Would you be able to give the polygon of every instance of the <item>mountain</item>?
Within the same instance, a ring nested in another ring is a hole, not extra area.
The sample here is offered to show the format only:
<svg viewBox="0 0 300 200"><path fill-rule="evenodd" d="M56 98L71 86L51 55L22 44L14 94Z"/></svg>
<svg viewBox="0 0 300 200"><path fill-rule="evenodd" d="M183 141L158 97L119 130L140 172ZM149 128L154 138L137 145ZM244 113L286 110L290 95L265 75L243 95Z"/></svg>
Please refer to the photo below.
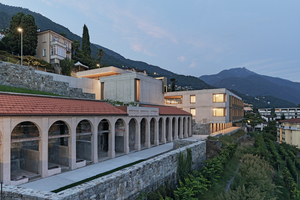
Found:
<svg viewBox="0 0 300 200"><path fill-rule="evenodd" d="M224 87L229 89L234 90L240 93L250 95L256 97L261 96L271 96L287 101L291 102L294 104L300 104L300 83L287 80L279 78L275 78L270 76L260 75L245 68L232 68L234 69L224 70L217 74L213 75L207 75L199 77L202 80L216 87Z"/></svg>
<svg viewBox="0 0 300 200"><path fill-rule="evenodd" d="M164 69L158 66L150 65L144 62L131 60L126 58L115 52L109 49L97 44L91 44L92 57L97 58L96 54L99 48L102 48L104 51L104 55L101 60L101 66L113 66L121 68L123 67L136 68L141 70L145 69L150 76L156 77L165 76L170 80L170 78L175 78L177 81L176 85L185 86L192 86L193 89L209 89L214 87L195 77L191 76L178 75L170 71ZM11 17L19 12L22 12L26 14L30 14L35 17L36 25L41 31L45 30L50 29L58 33L65 33L67 38L71 40L79 40L81 43L81 37L77 35L72 33L69 29L61 25L54 22L42 15L38 13L33 12L28 9L17 7L5 5L0 3L0 29L9 27L9 23L11 19Z"/></svg>

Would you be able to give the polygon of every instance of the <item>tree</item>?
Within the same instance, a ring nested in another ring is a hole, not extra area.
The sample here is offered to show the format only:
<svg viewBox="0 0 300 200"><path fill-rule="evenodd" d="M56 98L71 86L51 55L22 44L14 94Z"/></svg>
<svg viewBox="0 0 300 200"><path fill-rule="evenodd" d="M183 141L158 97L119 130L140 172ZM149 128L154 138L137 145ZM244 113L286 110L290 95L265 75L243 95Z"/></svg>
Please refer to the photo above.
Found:
<svg viewBox="0 0 300 200"><path fill-rule="evenodd" d="M297 107L300 107L300 104L298 104Z"/></svg>
<svg viewBox="0 0 300 200"><path fill-rule="evenodd" d="M91 55L91 51L90 44L89 34L87 26L84 24L83 30L82 41L82 47L83 55L87 56L90 55Z"/></svg>
<svg viewBox="0 0 300 200"><path fill-rule="evenodd" d="M281 118L281 120L285 120L285 117L284 113L282 113Z"/></svg>
<svg viewBox="0 0 300 200"><path fill-rule="evenodd" d="M21 40L20 33L17 28L22 28L23 30L23 54L26 55L32 55L32 56L36 55L36 51L38 39L37 32L37 27L35 23L35 18L31 15L25 15L24 13L20 12L19 13L13 16L11 21L10 22L10 26L8 35L6 36L7 38L3 41L6 43L7 49L15 53L20 53L21 51Z"/></svg>
<svg viewBox="0 0 300 200"><path fill-rule="evenodd" d="M98 49L98 53L97 53L99 68L101 66L100 62L102 57L103 57L104 53L103 49Z"/></svg>
<svg viewBox="0 0 300 200"><path fill-rule="evenodd" d="M59 34L62 36L65 37L68 36L63 32Z"/></svg>
<svg viewBox="0 0 300 200"><path fill-rule="evenodd" d="M271 115L275 117L277 116L275 112L275 110L274 105L271 110Z"/></svg>
<svg viewBox="0 0 300 200"><path fill-rule="evenodd" d="M72 69L74 65L74 61L70 59L67 56L64 60L60 60L61 73L64 75L71 76Z"/></svg>
<svg viewBox="0 0 300 200"><path fill-rule="evenodd" d="M175 78L171 78L170 80L172 84L171 85L171 91L175 91L176 90L175 86L176 80Z"/></svg>

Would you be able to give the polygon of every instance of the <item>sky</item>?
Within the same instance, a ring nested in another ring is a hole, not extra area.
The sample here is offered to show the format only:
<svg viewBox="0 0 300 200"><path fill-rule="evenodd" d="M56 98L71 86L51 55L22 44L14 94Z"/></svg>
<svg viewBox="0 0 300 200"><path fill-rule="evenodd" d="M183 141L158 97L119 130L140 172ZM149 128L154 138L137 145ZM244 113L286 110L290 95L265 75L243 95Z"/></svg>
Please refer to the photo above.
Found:
<svg viewBox="0 0 300 200"><path fill-rule="evenodd" d="M293 81L300 82L300 28L299 24L300 18L300 1L254 0L189 0L185 1L173 0L142 0L128 0L124 1L110 0L32 0L28 1L20 0L0 0L3 4L22 7L41 14L53 21L68 28L77 35L82 36L83 25L86 24L89 30L90 41L114 51L129 59L146 62L171 71L178 74L190 75L198 77L205 75L216 74L225 69L244 67L259 74L283 78Z"/></svg>

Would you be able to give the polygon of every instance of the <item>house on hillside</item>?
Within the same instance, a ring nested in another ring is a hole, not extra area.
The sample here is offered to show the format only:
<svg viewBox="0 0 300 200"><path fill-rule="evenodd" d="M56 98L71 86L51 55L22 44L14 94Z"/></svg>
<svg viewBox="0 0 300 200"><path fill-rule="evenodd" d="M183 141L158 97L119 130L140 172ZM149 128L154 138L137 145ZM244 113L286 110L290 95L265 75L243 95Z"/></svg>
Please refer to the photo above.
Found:
<svg viewBox="0 0 300 200"><path fill-rule="evenodd" d="M51 30L44 30L46 31L38 32L38 43L36 51L36 57L44 60L52 64L59 64L61 59L62 60L66 58L70 58L71 59L72 52L71 51L71 46L73 42L67 38Z"/></svg>
<svg viewBox="0 0 300 200"><path fill-rule="evenodd" d="M299 118L300 114L300 109L299 107L296 107L292 108L275 108L276 119L281 119L281 116L284 115L285 117L285 119ZM271 112L272 108L261 108L257 111L261 114L259 115L266 116L271 115Z"/></svg>
<svg viewBox="0 0 300 200"><path fill-rule="evenodd" d="M277 126L277 141L280 142L285 142L285 143L298 146L299 149L300 145L300 118L293 118L295 119L290 119L282 120L278 121L281 123L278 125Z"/></svg>

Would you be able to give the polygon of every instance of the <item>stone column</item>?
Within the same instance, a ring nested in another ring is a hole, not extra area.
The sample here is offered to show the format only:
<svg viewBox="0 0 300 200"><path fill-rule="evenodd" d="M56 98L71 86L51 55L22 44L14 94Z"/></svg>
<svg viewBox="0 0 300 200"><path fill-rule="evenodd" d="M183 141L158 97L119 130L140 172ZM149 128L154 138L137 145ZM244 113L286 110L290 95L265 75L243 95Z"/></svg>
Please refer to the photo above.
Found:
<svg viewBox="0 0 300 200"><path fill-rule="evenodd" d="M42 178L47 177L48 175L48 131L50 127L49 126L49 118L42 118L42 125L40 135L41 139L39 143L39 171Z"/></svg>
<svg viewBox="0 0 300 200"><path fill-rule="evenodd" d="M91 138L91 158L93 163L98 163L98 128L99 122L98 117L94 117L92 124L93 123L92 127L93 125L93 130Z"/></svg>
<svg viewBox="0 0 300 200"><path fill-rule="evenodd" d="M192 119L190 116L189 120L190 118L189 123L189 136L192 137L193 136L192 123Z"/></svg>
<svg viewBox="0 0 300 200"><path fill-rule="evenodd" d="M137 120L136 126L135 141L135 150L140 151L141 149L140 133L140 121L142 120L138 119Z"/></svg>
<svg viewBox="0 0 300 200"><path fill-rule="evenodd" d="M11 118L3 118L3 131L1 140L2 142L1 146L2 152L2 158L1 177L4 184L8 184L9 185L11 181L11 133L12 129Z"/></svg>
<svg viewBox="0 0 300 200"><path fill-rule="evenodd" d="M129 145L129 122L127 118L124 120L125 125L124 128L125 128L124 137L124 152L125 154L129 154L130 150Z"/></svg>
<svg viewBox="0 0 300 200"><path fill-rule="evenodd" d="M166 123L165 125L166 121L163 117L162 119L162 143L164 143L165 145L166 141Z"/></svg>
<svg viewBox="0 0 300 200"><path fill-rule="evenodd" d="M146 133L145 144L146 148L150 148L151 147L150 134L150 120L151 120L148 116L146 124Z"/></svg>
<svg viewBox="0 0 300 200"><path fill-rule="evenodd" d="M108 140L109 145L108 152L108 157L115 158L115 125L116 121L115 118L112 118L111 120L111 124L109 136L109 142Z"/></svg>
<svg viewBox="0 0 300 200"><path fill-rule="evenodd" d="M154 145L158 146L159 144L159 119L157 118L155 118L155 122L154 135Z"/></svg>
<svg viewBox="0 0 300 200"><path fill-rule="evenodd" d="M180 117L181 121L180 119L180 123L179 132L180 130L179 134L179 138L182 139L183 137L183 119L184 118Z"/></svg>
<svg viewBox="0 0 300 200"><path fill-rule="evenodd" d="M187 133L188 127L188 120L186 117L185 124L184 130L185 128L184 133L184 137L187 138L188 138L188 131Z"/></svg>
<svg viewBox="0 0 300 200"><path fill-rule="evenodd" d="M210 123L210 134L211 134L213 130L213 126L212 125L214 124Z"/></svg>
<svg viewBox="0 0 300 200"><path fill-rule="evenodd" d="M168 137L168 141L172 142L173 141L172 132L172 120L173 119L169 118L169 124L168 125L169 127L168 132L169 130Z"/></svg>
<svg viewBox="0 0 300 200"><path fill-rule="evenodd" d="M175 118L175 125L174 123L175 129L174 136L174 140L178 139L178 120L179 119Z"/></svg>
<svg viewBox="0 0 300 200"><path fill-rule="evenodd" d="M75 169L76 167L76 135L77 119L76 117L72 117L71 119L71 123L69 133L70 134L68 146L69 150L69 165L70 169Z"/></svg>

